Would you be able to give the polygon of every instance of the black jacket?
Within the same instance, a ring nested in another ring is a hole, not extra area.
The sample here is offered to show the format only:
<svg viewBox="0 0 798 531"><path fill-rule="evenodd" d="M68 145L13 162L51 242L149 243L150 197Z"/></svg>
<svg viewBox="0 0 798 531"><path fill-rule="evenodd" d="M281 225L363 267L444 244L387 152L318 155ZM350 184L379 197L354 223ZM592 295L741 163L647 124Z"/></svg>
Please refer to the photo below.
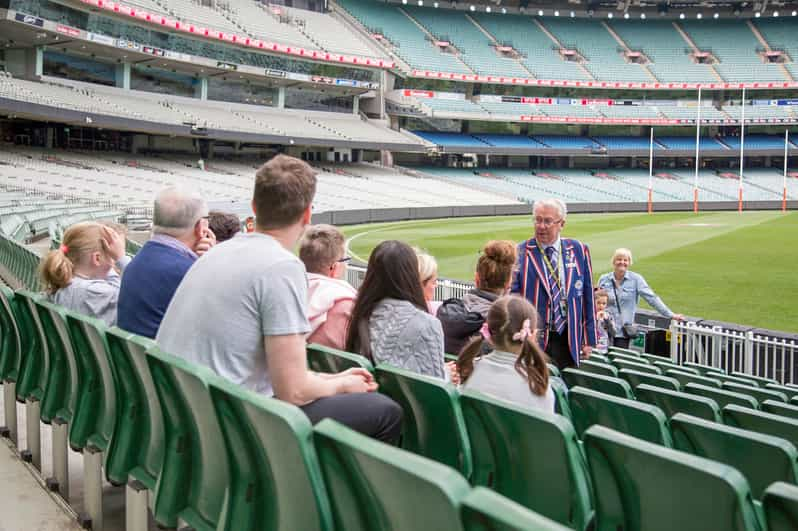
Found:
<svg viewBox="0 0 798 531"><path fill-rule="evenodd" d="M441 322L444 334L444 348L446 353L457 355L469 340L479 333L491 304L497 299L498 295L474 288L461 299L453 298L445 300L437 311L437 317Z"/></svg>

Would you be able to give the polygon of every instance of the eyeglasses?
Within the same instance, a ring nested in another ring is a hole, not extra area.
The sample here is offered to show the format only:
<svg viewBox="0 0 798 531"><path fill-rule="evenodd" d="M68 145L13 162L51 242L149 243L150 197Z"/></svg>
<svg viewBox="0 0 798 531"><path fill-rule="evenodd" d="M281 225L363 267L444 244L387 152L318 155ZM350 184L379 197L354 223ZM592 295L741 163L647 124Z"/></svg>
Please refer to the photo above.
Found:
<svg viewBox="0 0 798 531"><path fill-rule="evenodd" d="M336 259L336 263L349 263L352 259L352 257L346 256L342 258L337 260Z"/></svg>
<svg viewBox="0 0 798 531"><path fill-rule="evenodd" d="M536 217L534 220L535 225L539 225L545 227L550 227L560 223L564 220L562 218L558 219L544 218L540 218Z"/></svg>

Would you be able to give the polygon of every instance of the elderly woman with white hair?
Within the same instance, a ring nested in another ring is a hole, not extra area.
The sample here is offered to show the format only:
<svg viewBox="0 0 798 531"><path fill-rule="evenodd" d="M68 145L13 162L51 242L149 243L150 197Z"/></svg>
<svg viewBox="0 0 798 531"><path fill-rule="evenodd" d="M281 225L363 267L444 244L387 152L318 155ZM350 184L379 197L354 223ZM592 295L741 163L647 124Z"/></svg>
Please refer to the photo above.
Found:
<svg viewBox="0 0 798 531"><path fill-rule="evenodd" d="M614 270L599 277L598 287L606 290L609 296L608 310L613 320L617 332L614 341L615 346L627 348L630 341L636 333L634 319L640 295L657 311L665 317L679 321L684 320L683 314L674 314L649 286L643 276L628 270L633 262L631 250L624 248L619 248L614 252L611 261Z"/></svg>

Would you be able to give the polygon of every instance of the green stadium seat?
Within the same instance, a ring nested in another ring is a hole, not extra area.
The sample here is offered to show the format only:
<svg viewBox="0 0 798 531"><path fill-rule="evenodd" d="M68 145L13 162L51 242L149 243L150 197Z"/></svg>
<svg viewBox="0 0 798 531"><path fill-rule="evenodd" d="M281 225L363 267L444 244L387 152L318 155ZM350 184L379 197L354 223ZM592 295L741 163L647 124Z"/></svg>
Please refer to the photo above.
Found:
<svg viewBox="0 0 798 531"><path fill-rule="evenodd" d="M708 372L716 371L714 372L720 371L719 367L692 362L685 361L682 364L683 367L691 368L698 371L700 375L704 375Z"/></svg>
<svg viewBox="0 0 798 531"><path fill-rule="evenodd" d="M19 375L16 387L17 400L25 402L26 432L26 439L27 447L25 451L26 456L37 469L41 470L41 439L40 420L41 404L46 386L48 373L48 352L43 329L41 325L35 303L42 296L25 290L18 290L15 294L16 303L14 307L17 323L20 329L21 351Z"/></svg>
<svg viewBox="0 0 798 531"><path fill-rule="evenodd" d="M161 470L156 484L153 515L158 525L166 527L176 527L179 519L198 531L214 531L217 527L229 480L224 441L217 418L213 411L208 384L220 378L208 368L190 363L162 351L157 346L147 350L147 359L154 384L161 406L164 430L164 455Z"/></svg>
<svg viewBox="0 0 798 531"><path fill-rule="evenodd" d="M722 413L723 422L728 425L785 439L798 447L798 420L790 418L754 410L741 406L730 404L723 408Z"/></svg>
<svg viewBox="0 0 798 531"><path fill-rule="evenodd" d="M671 446L671 439L667 424L667 419L662 411L658 407L645 403L616 397L580 387L576 387L570 390L569 396L573 417L573 425L580 440L588 428L593 425L598 424L615 430L650 442L667 446Z"/></svg>
<svg viewBox="0 0 798 531"><path fill-rule="evenodd" d="M651 364L662 362L670 362L670 357L646 353L641 352L637 354L642 362L644 360Z"/></svg>
<svg viewBox="0 0 798 531"><path fill-rule="evenodd" d="M641 384L634 389L638 400L654 405L660 408L668 418L678 413L684 413L715 422L721 422L721 411L717 404L714 400L700 396L666 389L645 384Z"/></svg>
<svg viewBox="0 0 798 531"><path fill-rule="evenodd" d="M613 364L617 360L621 360L638 363L648 363L648 361L642 358L637 355L633 355L616 352L610 351L607 356Z"/></svg>
<svg viewBox="0 0 798 531"><path fill-rule="evenodd" d="M563 372L563 377L569 388L580 386L622 398L634 399L631 388L627 382L623 379L604 376L590 373L576 369L570 368L566 368Z"/></svg>
<svg viewBox="0 0 798 531"><path fill-rule="evenodd" d="M766 488L775 481L786 481L795 483L798 478L798 449L791 443L781 438L712 422L682 414L676 414L670 421L675 449L732 466L742 473L747 480L753 497L760 501Z"/></svg>
<svg viewBox="0 0 798 531"><path fill-rule="evenodd" d="M550 375L561 377L560 371L559 370L557 366L551 363L547 363Z"/></svg>
<svg viewBox="0 0 798 531"><path fill-rule="evenodd" d="M632 356L639 357L639 352L631 349L613 346L609 346L610 353L615 353L624 354Z"/></svg>
<svg viewBox="0 0 798 531"><path fill-rule="evenodd" d="M579 370L595 374L612 377L618 377L618 369L610 364L606 364L589 360L584 360L579 363Z"/></svg>
<svg viewBox="0 0 798 531"><path fill-rule="evenodd" d="M555 382L550 377L550 385L556 399L555 408L555 412L566 417L570 420L572 415L568 397L568 389L562 380Z"/></svg>
<svg viewBox="0 0 798 531"><path fill-rule="evenodd" d="M73 418L77 396L77 366L67 327L65 309L41 299L34 302L43 330L48 353L47 381L41 405L41 420L52 425L53 479L52 487L57 489L65 499L69 500L68 443L68 430Z"/></svg>
<svg viewBox="0 0 798 531"><path fill-rule="evenodd" d="M689 383L693 383L713 387L720 389L723 386L720 380L703 376L697 375L691 372L687 372L682 370L665 370L665 375L677 379L683 387Z"/></svg>
<svg viewBox="0 0 798 531"><path fill-rule="evenodd" d="M648 363L638 363L620 359L616 359L612 362L620 369L627 369L634 370L640 372L646 372L652 374L659 375L663 374L660 368Z"/></svg>
<svg viewBox="0 0 798 531"><path fill-rule="evenodd" d="M740 384L755 387L760 387L759 383L751 379L738 377L736 376L731 376L719 371L710 371L706 373L706 376L713 378L718 379L723 383L727 382Z"/></svg>
<svg viewBox="0 0 798 531"><path fill-rule="evenodd" d="M470 447L456 388L451 384L440 379L426 376L383 364L376 366L376 377L380 391L395 400L404 409L404 419L401 440L402 448L450 466L460 471L466 478L470 478L472 467Z"/></svg>
<svg viewBox="0 0 798 531"><path fill-rule="evenodd" d="M793 387L785 385L775 384L766 384L764 389L768 389L784 393L788 398L788 400L792 400L794 397L798 396L798 388Z"/></svg>
<svg viewBox="0 0 798 531"><path fill-rule="evenodd" d="M786 403L788 401L788 397L783 393L761 387L754 387L727 381L722 383L722 388L731 391L749 395L754 397L757 401L761 402L765 400L774 400Z"/></svg>
<svg viewBox="0 0 798 531"><path fill-rule="evenodd" d="M466 390L460 397L474 459L473 484L488 487L518 503L546 517L577 530L585 531L592 517L591 491L584 460L576 434L570 421L558 415L524 409L505 402L498 401L477 392Z"/></svg>
<svg viewBox="0 0 798 531"><path fill-rule="evenodd" d="M103 516L102 465L116 422L116 390L108 353L108 346L105 335L106 327L102 321L74 312L66 311L66 322L71 340L77 368L77 380L75 412L69 430L70 447L82 449L84 460L83 479L85 516L91 521L92 527L103 529Z"/></svg>
<svg viewBox="0 0 798 531"><path fill-rule="evenodd" d="M678 370L683 372L687 372L692 374L699 375L699 372L695 369L688 367L683 366L669 361L656 361L651 364L661 369L664 375L668 370Z"/></svg>
<svg viewBox="0 0 798 531"><path fill-rule="evenodd" d="M748 485L741 474L729 466L643 441L601 426L594 426L585 433L584 443L596 496L596 531L638 530L655 531L701 531L716 530L739 531L759 531L763 529L758 520Z"/></svg>
<svg viewBox="0 0 798 531"><path fill-rule="evenodd" d="M288 403L252 392L231 382L215 379L209 385L212 400L225 442L230 481L217 531L257 531L261 529L323 531L332 529L332 513L313 442L313 427L305 414L298 408Z"/></svg>
<svg viewBox="0 0 798 531"><path fill-rule="evenodd" d="M737 371L731 372L731 376L740 378L748 380L752 380L756 382L761 386L765 386L768 384L777 384L777 381L775 379L752 375Z"/></svg>
<svg viewBox="0 0 798 531"><path fill-rule="evenodd" d="M314 441L331 505L335 529L350 531L382 531L422 529L449 531L458 531L462 529L459 513L461 500L471 491L468 483L456 470L436 462L377 441L356 432L330 419L325 419L314 427Z"/></svg>
<svg viewBox="0 0 798 531"><path fill-rule="evenodd" d="M758 402L753 396L749 395L697 384L689 383L684 388L684 392L706 397L715 400L721 409L730 404L734 404L745 407L749 407L752 409L758 409Z"/></svg>
<svg viewBox="0 0 798 531"><path fill-rule="evenodd" d="M761 401L760 406L761 410L767 413L788 417L798 420L798 406L796 405L783 403L782 401L768 400Z"/></svg>
<svg viewBox="0 0 798 531"><path fill-rule="evenodd" d="M462 500L461 509L461 517L465 531L525 531L529 530L542 531L567 531L568 528L536 513L489 489L482 487L476 487Z"/></svg>
<svg viewBox="0 0 798 531"><path fill-rule="evenodd" d="M15 301L13 291L5 286L0 285L0 380L3 386L4 414L4 424L0 431L12 441L15 447L18 443L18 425L16 403L16 386L20 373L22 349L22 344L13 306L19 302Z"/></svg>
<svg viewBox="0 0 798 531"><path fill-rule="evenodd" d="M611 360L606 355L600 354L594 352L590 354L590 356L589 361L593 361L601 363L610 364Z"/></svg>
<svg viewBox="0 0 798 531"><path fill-rule="evenodd" d="M677 391L681 390L681 386L678 380L669 377L628 369L621 369L619 376L628 382L633 389L642 384L647 384L665 388Z"/></svg>
<svg viewBox="0 0 798 531"><path fill-rule="evenodd" d="M765 492L763 499L763 510L769 531L793 531L798 528L798 487L793 485L782 482L777 482L770 486Z"/></svg>
<svg viewBox="0 0 798 531"><path fill-rule="evenodd" d="M354 367L360 367L365 368L373 373L374 368L371 362L366 358L360 355L339 350L316 344L309 344L307 347L307 355L309 368L315 372L328 373L338 373Z"/></svg>
<svg viewBox="0 0 798 531"><path fill-rule="evenodd" d="M450 354L444 353L444 355L445 361L450 362L456 362L458 358L458 356L454 354Z"/></svg>

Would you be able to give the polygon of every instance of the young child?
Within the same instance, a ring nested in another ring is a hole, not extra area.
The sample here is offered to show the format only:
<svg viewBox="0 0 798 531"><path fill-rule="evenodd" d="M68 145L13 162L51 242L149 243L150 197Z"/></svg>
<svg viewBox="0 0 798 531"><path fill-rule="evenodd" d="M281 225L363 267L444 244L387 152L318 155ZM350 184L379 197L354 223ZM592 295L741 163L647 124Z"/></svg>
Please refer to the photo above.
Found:
<svg viewBox="0 0 798 531"><path fill-rule="evenodd" d="M615 327L610 313L606 310L609 301L608 292L603 289L597 289L594 293L598 342L592 351L599 354L607 354L609 346L612 342L615 335Z"/></svg>
<svg viewBox="0 0 798 531"><path fill-rule="evenodd" d="M115 325L120 281L120 273L126 267L130 260L125 254L125 239L112 228L95 222L82 222L71 226L64 234L62 244L59 249L51 251L43 260L40 266L40 274L51 301L67 308L102 320L109 325Z"/></svg>
<svg viewBox="0 0 798 531"><path fill-rule="evenodd" d="M473 339L465 346L458 359L457 367L464 388L473 389L494 397L512 402L526 408L543 410L550 413L555 412L555 396L550 385L547 358L538 345L536 338L537 318L535 308L526 300L517 296L509 295L498 298L491 306L480 336ZM486 340L493 350L489 353L476 360Z"/></svg>

